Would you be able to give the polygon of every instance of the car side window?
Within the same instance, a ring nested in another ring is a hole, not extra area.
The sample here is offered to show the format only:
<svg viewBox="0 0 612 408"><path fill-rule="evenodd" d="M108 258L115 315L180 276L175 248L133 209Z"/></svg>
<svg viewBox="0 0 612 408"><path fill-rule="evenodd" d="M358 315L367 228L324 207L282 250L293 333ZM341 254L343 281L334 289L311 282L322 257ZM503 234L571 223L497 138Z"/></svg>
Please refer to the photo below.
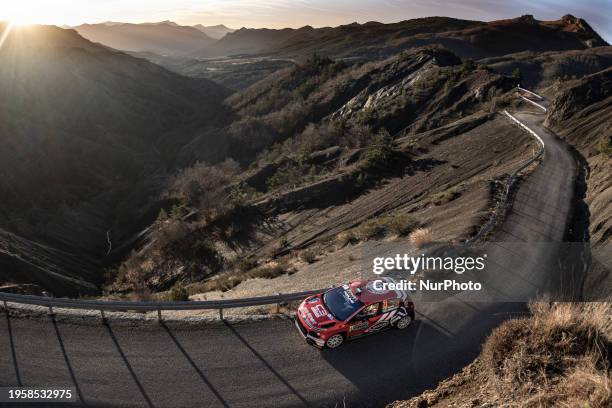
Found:
<svg viewBox="0 0 612 408"><path fill-rule="evenodd" d="M368 317L369 318L377 315L378 313L379 305L381 304L377 303L375 304L373 304L363 309L362 313L364 317Z"/></svg>
<svg viewBox="0 0 612 408"><path fill-rule="evenodd" d="M400 306L400 299L396 298L392 298L394 299L388 299L382 302L382 313L383 313L396 309Z"/></svg>

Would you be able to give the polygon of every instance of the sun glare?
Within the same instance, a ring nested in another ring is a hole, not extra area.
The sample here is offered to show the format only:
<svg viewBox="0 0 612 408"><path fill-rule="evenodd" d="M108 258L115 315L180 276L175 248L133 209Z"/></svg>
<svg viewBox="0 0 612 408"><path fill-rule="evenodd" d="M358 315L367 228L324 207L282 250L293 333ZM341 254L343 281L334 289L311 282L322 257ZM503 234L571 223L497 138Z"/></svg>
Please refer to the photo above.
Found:
<svg viewBox="0 0 612 408"><path fill-rule="evenodd" d="M49 8L52 2L42 3L25 0L12 0L0 7L0 21L5 20L13 26L21 26L35 24L45 23L49 16L51 11Z"/></svg>

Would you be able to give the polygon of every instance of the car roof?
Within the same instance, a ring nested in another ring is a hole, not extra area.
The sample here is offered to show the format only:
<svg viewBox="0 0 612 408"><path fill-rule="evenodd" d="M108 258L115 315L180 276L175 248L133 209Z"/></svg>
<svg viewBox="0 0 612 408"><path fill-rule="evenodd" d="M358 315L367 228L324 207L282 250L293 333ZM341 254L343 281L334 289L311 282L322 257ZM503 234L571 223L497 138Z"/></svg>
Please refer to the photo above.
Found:
<svg viewBox="0 0 612 408"><path fill-rule="evenodd" d="M399 298L405 301L408 297L408 292L401 290L389 290L383 291L374 289L374 281L395 282L392 278L384 277L376 280L360 280L352 281L347 284L350 288L352 293L362 302L367 305L374 303L380 302L385 300Z"/></svg>

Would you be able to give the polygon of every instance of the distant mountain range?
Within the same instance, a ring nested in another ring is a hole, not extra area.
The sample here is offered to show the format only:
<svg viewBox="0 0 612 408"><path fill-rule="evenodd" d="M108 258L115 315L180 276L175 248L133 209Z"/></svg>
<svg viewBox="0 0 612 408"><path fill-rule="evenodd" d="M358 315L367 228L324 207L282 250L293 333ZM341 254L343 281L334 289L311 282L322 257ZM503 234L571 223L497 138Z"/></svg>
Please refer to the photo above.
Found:
<svg viewBox="0 0 612 408"><path fill-rule="evenodd" d="M160 55L181 56L189 56L203 53L205 48L215 42L214 38L210 37L202 30L186 26L181 26L169 21L158 23L150 23L138 24L109 22L98 24L86 24L74 27L77 32L89 40L120 50L138 52L152 52Z"/></svg>
<svg viewBox="0 0 612 408"><path fill-rule="evenodd" d="M200 24L193 26L193 27L203 32L208 36L215 39L219 39L223 38L226 34L234 32L235 30L229 28L224 25L204 26Z"/></svg>
<svg viewBox="0 0 612 408"><path fill-rule="evenodd" d="M338 58L380 58L392 55L404 49L430 44L442 44L461 57L482 58L523 51L540 51L582 49L608 45L583 19L568 15L553 21L539 21L529 14L518 18L486 22L465 20L443 17L429 17L388 24L373 22L362 24L355 23L334 27L315 28L308 26L296 29L255 29L243 28L234 31L224 26L205 27L200 25L192 27L182 26L168 21L144 24L107 23L74 27L84 37L120 50L143 52L151 52L162 55L194 57L217 57L239 55L272 55L294 58L305 57L315 52Z"/></svg>

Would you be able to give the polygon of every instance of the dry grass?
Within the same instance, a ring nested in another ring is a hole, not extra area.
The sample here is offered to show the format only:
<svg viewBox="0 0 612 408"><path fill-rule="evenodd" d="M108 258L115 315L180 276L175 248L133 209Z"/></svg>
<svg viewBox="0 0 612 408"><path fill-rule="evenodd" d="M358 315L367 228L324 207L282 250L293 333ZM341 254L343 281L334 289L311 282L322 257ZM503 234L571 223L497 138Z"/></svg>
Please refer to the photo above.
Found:
<svg viewBox="0 0 612 408"><path fill-rule="evenodd" d="M379 218L375 218L373 219L367 220L357 227L355 232L356 236L359 240L366 241L372 239L380 238L384 235L386 230L386 226L383 220Z"/></svg>
<svg viewBox="0 0 612 408"><path fill-rule="evenodd" d="M489 374L489 384L499 400L512 401L519 397L525 407L585 406L596 407L612 407L611 377L609 372L610 328L610 306L605 304L585 310L582 305L566 303L562 304L534 303L530 307L534 316L527 318L510 320L495 330L485 344L482 355L483 362Z"/></svg>
<svg viewBox="0 0 612 408"><path fill-rule="evenodd" d="M408 234L418 228L420 224L413 216L407 214L395 213L391 213L367 220L357 227L350 231L343 233L338 236L338 244L342 247L350 243L354 243L360 241L364 241L381 238L387 235L403 236Z"/></svg>
<svg viewBox="0 0 612 408"><path fill-rule="evenodd" d="M433 242L433 234L431 230L427 228L420 228L413 231L409 236L409 240L411 244L418 248L421 248L430 243Z"/></svg>
<svg viewBox="0 0 612 408"><path fill-rule="evenodd" d="M437 206L443 205L452 201L459 197L461 194L461 187L457 186L456 187L450 188L440 193L436 194L432 197L432 203Z"/></svg>
<svg viewBox="0 0 612 408"><path fill-rule="evenodd" d="M342 248L348 245L353 245L359 242L358 238L355 235L353 231L347 231L339 234L336 238L336 243L339 248Z"/></svg>
<svg viewBox="0 0 612 408"><path fill-rule="evenodd" d="M230 290L246 280L258 278L265 279L272 279L282 275L295 273L295 269L282 262L277 263L272 263L251 269L245 272L238 269L234 271L216 276L205 282L201 283L192 284L187 287L189 295L201 294L202 293L218 291L224 292Z"/></svg>
<svg viewBox="0 0 612 408"><path fill-rule="evenodd" d="M314 251L310 250L303 250L299 255L300 260L309 264L311 264L317 261L317 257Z"/></svg>
<svg viewBox="0 0 612 408"><path fill-rule="evenodd" d="M610 370L610 353L612 345L612 303L534 303L529 306L533 316L509 320L494 330L485 343L481 355L460 373L440 383L437 387L407 401L399 401L389 406L395 408L448 407L471 407L476 406L530 408L603 408L612 406L612 374Z"/></svg>

